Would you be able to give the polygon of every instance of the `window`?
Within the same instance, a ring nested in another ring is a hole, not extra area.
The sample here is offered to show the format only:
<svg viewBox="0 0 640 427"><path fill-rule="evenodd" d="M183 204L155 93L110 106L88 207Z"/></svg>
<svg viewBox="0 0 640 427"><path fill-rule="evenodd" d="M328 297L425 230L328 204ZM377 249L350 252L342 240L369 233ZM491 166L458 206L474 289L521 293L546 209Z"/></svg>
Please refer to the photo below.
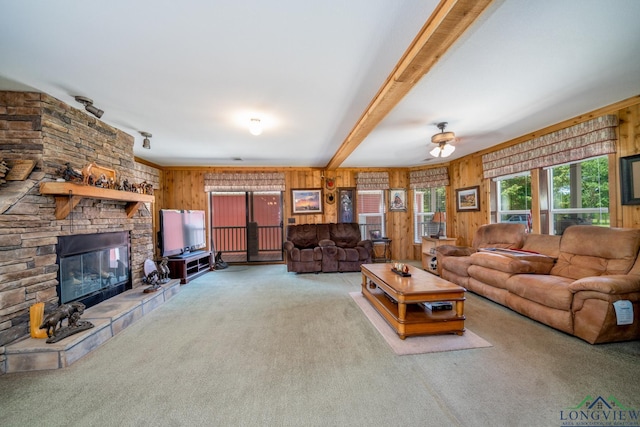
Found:
<svg viewBox="0 0 640 427"><path fill-rule="evenodd" d="M498 196L496 199L497 205L497 222L510 223L519 223L524 224L528 231L530 231L529 217L531 206L531 177L529 172L525 173L496 179L496 192Z"/></svg>
<svg viewBox="0 0 640 427"><path fill-rule="evenodd" d="M610 223L609 212L609 184L608 159L606 155L574 163L556 166L548 169L550 186L551 214L551 234L561 235L568 226L579 224L590 224L608 227Z"/></svg>
<svg viewBox="0 0 640 427"><path fill-rule="evenodd" d="M446 224L445 220L446 204L446 187L438 187L423 189L414 189L414 243L421 243L422 236L434 236L440 233L446 237ZM439 211L440 215L434 215Z"/></svg>
<svg viewBox="0 0 640 427"><path fill-rule="evenodd" d="M358 219L363 239L370 239L372 235L375 236L379 235L383 237L386 236L385 227L385 217L384 190L357 190L357 209Z"/></svg>

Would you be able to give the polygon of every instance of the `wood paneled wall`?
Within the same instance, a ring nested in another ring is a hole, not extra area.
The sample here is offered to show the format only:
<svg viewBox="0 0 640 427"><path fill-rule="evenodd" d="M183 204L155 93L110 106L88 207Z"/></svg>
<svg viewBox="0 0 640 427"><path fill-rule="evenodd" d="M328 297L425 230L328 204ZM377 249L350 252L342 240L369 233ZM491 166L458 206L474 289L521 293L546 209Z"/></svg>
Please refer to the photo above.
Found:
<svg viewBox="0 0 640 427"><path fill-rule="evenodd" d="M615 158L616 173L615 178L615 186L611 186L611 193L615 192L618 197L616 198L618 205L620 202L620 181L618 171L620 162L619 158L639 154L640 154L640 103L639 103L620 110L618 114L620 120L619 131L619 144ZM619 226L631 228L640 228L640 206L620 206L616 213L616 219Z"/></svg>
<svg viewBox="0 0 640 427"><path fill-rule="evenodd" d="M387 234L392 240L391 248L392 250L392 258L397 259L411 259L414 257L413 244L413 226L412 222L413 214L413 198L411 192L407 191L407 212L389 212L388 207L390 202L388 191L386 195L387 212L386 217L386 226ZM389 184L391 188L409 189L409 176L408 169L391 169L389 172Z"/></svg>
<svg viewBox="0 0 640 427"><path fill-rule="evenodd" d="M338 202L327 203L327 195L330 191L326 189L325 182L326 178L333 178L335 182L335 188L332 192L336 194L338 188L356 186L356 174L361 171L373 171L382 169L340 169L332 171L326 171L315 168L289 168L284 170L286 187L284 202L283 220L286 227L292 217L296 224L333 222L337 222L337 212ZM204 174L212 172L254 172L267 170L263 168L217 168L172 167L163 169L163 176L162 194L159 198L163 203L157 203L157 209L196 209L208 211L209 207L207 196L204 190ZM412 207L412 202L409 197L408 204L408 212L393 212L388 214L386 226L388 237L393 238L392 251L393 258L402 259L413 258L411 213ZM291 208L291 189L322 188L324 200L323 214L311 215L293 215ZM408 188L408 169L390 169L390 188Z"/></svg>
<svg viewBox="0 0 640 427"><path fill-rule="evenodd" d="M490 222L490 181L482 178L481 152L448 163L451 184L447 190L447 223L448 237L457 237L457 244L470 246L475 231L479 226ZM297 224L308 223L336 222L338 202L327 203L326 198L328 191L325 186L325 178L335 178L335 188L356 187L356 173L363 171L377 171L381 168L323 170L316 168L279 168L275 170L285 172L286 180L283 218L285 226L292 217ZM620 191L618 172L619 158L640 153L640 95L616 104L552 126L534 134L544 133L570 126L580 121L606 114L617 113L620 118L618 152L611 157L610 165L612 226L640 228L640 206L621 206L619 197ZM156 208L191 209L209 210L208 200L204 190L204 174L210 172L250 171L274 171L273 168L217 168L171 167L162 169L163 181L160 194L156 196ZM388 236L392 239L392 258L397 259L420 259L420 246L413 243L413 193L408 191L407 212L388 212L386 227ZM301 188L324 188L324 212L320 215L291 215L291 190ZM480 211L456 213L455 189L480 186ZM388 169L391 188L409 188L409 168ZM524 137L498 145L492 149L498 149L522 141Z"/></svg>

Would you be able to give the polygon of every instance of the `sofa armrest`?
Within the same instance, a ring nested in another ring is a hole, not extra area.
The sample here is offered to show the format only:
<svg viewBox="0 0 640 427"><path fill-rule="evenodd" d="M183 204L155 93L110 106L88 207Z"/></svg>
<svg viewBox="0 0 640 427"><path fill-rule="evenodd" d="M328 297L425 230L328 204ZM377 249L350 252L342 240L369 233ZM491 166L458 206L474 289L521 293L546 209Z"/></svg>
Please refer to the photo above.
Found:
<svg viewBox="0 0 640 427"><path fill-rule="evenodd" d="M442 245L437 247L436 248L436 252L444 256L469 256L477 251L475 249L470 247L450 245Z"/></svg>
<svg viewBox="0 0 640 427"><path fill-rule="evenodd" d="M357 243L357 246L359 246L363 247L369 251L371 251L373 248L373 244L371 240L362 240Z"/></svg>
<svg viewBox="0 0 640 427"><path fill-rule="evenodd" d="M582 291L594 291L609 294L622 294L640 291L640 277L635 275L607 275L603 276L598 276L582 278L575 281L569 285L569 289L574 293Z"/></svg>
<svg viewBox="0 0 640 427"><path fill-rule="evenodd" d="M287 240L287 241L284 242L283 247L285 251L291 251L294 247L294 246L293 242Z"/></svg>
<svg viewBox="0 0 640 427"><path fill-rule="evenodd" d="M322 247L332 246L336 246L336 244L334 241L327 239L323 239L319 241L319 246Z"/></svg>

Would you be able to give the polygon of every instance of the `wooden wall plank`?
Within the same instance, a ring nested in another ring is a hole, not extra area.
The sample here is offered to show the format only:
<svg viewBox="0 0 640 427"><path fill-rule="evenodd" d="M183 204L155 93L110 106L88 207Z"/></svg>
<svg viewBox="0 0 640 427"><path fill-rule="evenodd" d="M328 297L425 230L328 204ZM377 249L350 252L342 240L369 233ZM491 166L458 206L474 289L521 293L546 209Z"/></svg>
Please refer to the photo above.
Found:
<svg viewBox="0 0 640 427"><path fill-rule="evenodd" d="M620 158L633 155L640 154L640 103L620 110L618 114L620 121L618 133L619 138L616 156L614 162L617 172L619 167ZM640 206L634 205L619 205L619 209L616 212L616 220L620 227L636 228L640 228ZM620 189L619 173L616 172L615 179L615 185L610 185L610 197L615 190L617 200L617 204L621 203L618 195L620 195ZM612 217L612 224L614 220Z"/></svg>

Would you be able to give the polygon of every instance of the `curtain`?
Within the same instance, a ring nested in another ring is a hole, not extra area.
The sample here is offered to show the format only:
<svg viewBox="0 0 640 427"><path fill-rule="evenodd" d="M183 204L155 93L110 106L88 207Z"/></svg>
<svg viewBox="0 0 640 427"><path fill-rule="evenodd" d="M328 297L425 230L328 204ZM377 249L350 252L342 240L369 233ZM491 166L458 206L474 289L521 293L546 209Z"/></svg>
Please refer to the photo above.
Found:
<svg viewBox="0 0 640 427"><path fill-rule="evenodd" d="M356 184L357 190L384 190L389 189L389 177L388 172L359 172L356 177Z"/></svg>
<svg viewBox="0 0 640 427"><path fill-rule="evenodd" d="M492 178L570 162L607 154L615 153L616 131L619 118L615 115L606 115L533 139L482 156L484 178Z"/></svg>
<svg viewBox="0 0 640 427"><path fill-rule="evenodd" d="M430 169L409 171L411 172L409 177L411 189L420 189L447 186L451 183L449 182L448 167L439 167Z"/></svg>
<svg viewBox="0 0 640 427"><path fill-rule="evenodd" d="M204 188L205 192L218 191L222 192L245 191L285 191L285 173L266 173L257 172L255 173L207 173L204 177Z"/></svg>

